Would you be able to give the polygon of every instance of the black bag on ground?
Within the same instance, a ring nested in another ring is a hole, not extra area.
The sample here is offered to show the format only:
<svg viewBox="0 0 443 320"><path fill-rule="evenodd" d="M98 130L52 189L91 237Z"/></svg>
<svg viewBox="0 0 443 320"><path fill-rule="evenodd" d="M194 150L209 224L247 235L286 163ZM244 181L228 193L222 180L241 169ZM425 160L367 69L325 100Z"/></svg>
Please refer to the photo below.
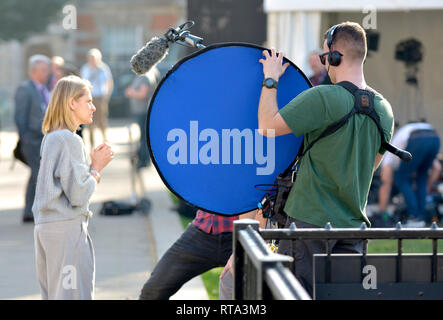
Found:
<svg viewBox="0 0 443 320"><path fill-rule="evenodd" d="M135 211L136 207L136 206L127 203L112 201L107 201L105 202L104 202L101 211L100 209L100 214L103 215L108 216L127 215L131 214Z"/></svg>

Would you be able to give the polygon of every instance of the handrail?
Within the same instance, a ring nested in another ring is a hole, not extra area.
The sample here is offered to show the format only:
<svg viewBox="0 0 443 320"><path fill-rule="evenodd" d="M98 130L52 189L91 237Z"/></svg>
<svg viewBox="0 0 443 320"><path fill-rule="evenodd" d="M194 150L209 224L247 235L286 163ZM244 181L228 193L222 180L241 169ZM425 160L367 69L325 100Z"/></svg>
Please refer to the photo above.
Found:
<svg viewBox="0 0 443 320"><path fill-rule="evenodd" d="M403 240L408 239L432 239L432 252L431 275L432 282L437 282L438 264L438 239L443 239L443 228L439 228L435 221L429 228L403 228L400 222L393 228L377 228L369 229L364 222L360 228L333 228L329 222L324 228L297 228L293 222L289 228L279 229L259 229L261 237L265 240L292 240L293 242L301 240L323 240L328 241L342 239L362 240L367 245L368 240L391 239L397 241L397 253L398 257L396 265L397 275L397 282L402 282L403 244ZM327 263L330 264L331 254L331 248L328 244L326 247L328 259ZM363 255L362 259L366 259L367 254L366 245L363 248ZM327 275L327 279L331 278L331 270L329 269ZM292 264L292 271L295 275L295 264Z"/></svg>
<svg viewBox="0 0 443 320"><path fill-rule="evenodd" d="M398 241L397 282L401 282L402 276L401 270L403 252L402 245L404 239L432 239L433 243L432 252L431 275L431 282L437 282L438 260L438 239L443 239L443 228L439 228L435 222L428 228L403 228L399 222L395 228L381 228L369 229L364 222L360 228L333 228L329 222L324 228L296 228L295 224L291 224L289 228L281 229L259 229L259 223L254 220L243 219L234 222L233 246L234 262L234 299L262 299L303 300L311 298L295 277L295 264L292 257L273 253L264 240L286 239L294 241L305 240L322 240L329 241L337 239L359 239L367 243L368 240L391 239ZM327 255L330 262L331 256L331 250L327 245ZM364 248L362 259L366 259L367 252ZM288 269L289 265L293 268L292 272Z"/></svg>
<svg viewBox="0 0 443 320"><path fill-rule="evenodd" d="M299 239L369 239L443 239L443 228L439 228L435 222L428 228L403 228L399 222L395 228L378 228L370 229L363 223L360 228L334 228L328 223L325 228L296 228L294 223L290 228L280 229L260 229L260 234L265 240L276 239L291 239L289 240Z"/></svg>
<svg viewBox="0 0 443 320"><path fill-rule="evenodd" d="M258 232L258 221L243 219L234 222L234 243L233 247L234 257L234 299L281 299L285 300L302 299L311 299L309 295L290 271L287 266L293 261L292 257L273 253ZM250 273L247 268L253 268Z"/></svg>
<svg viewBox="0 0 443 320"><path fill-rule="evenodd" d="M311 300L311 298L301 285L289 270L289 269L284 267L281 263L277 263L274 268L268 268L266 271L266 282L274 298L278 300Z"/></svg>

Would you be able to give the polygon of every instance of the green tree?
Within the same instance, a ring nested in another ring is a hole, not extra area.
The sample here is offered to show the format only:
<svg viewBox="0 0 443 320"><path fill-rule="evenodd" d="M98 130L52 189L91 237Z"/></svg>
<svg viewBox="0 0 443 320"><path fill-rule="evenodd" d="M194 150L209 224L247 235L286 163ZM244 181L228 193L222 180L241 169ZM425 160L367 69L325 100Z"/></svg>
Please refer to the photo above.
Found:
<svg viewBox="0 0 443 320"><path fill-rule="evenodd" d="M45 31L48 24L56 19L61 13L62 8L66 1L67 0L0 0L0 40L6 41L14 39L23 40L33 34Z"/></svg>

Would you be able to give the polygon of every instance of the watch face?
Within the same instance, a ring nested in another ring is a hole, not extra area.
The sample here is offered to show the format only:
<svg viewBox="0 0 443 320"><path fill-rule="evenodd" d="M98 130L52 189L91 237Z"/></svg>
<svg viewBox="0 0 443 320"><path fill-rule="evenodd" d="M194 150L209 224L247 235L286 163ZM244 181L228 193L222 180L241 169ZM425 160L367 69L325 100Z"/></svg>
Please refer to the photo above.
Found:
<svg viewBox="0 0 443 320"><path fill-rule="evenodd" d="M268 79L265 80L265 85L268 87L273 87L274 83L273 79L268 78Z"/></svg>

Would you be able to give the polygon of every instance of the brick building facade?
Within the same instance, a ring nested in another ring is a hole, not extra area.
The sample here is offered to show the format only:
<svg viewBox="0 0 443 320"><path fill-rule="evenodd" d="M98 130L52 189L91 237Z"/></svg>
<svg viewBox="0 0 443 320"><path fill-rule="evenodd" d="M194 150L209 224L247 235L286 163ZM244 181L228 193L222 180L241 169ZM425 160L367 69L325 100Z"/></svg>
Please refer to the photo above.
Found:
<svg viewBox="0 0 443 320"><path fill-rule="evenodd" d="M34 35L21 43L14 41L0 44L0 58L2 69L0 76L0 128L11 127L13 106L13 94L19 83L27 78L27 60L31 55L39 53L51 56L58 55L63 57L67 61L80 68L86 61L86 53L93 47L99 48L103 54L103 60L110 66L114 76L115 84L115 91L113 95L117 104L122 100L122 89L133 76L130 67L129 60L135 52L154 36L161 36L169 27L178 25L186 21L186 0L73 0L68 3L74 6L76 13L77 29L67 30L63 28L63 20L66 16L61 11L58 20L49 26L44 34ZM173 64L184 53L179 50L171 50L164 64L164 69ZM111 116L125 116L127 112L120 107L111 106Z"/></svg>

